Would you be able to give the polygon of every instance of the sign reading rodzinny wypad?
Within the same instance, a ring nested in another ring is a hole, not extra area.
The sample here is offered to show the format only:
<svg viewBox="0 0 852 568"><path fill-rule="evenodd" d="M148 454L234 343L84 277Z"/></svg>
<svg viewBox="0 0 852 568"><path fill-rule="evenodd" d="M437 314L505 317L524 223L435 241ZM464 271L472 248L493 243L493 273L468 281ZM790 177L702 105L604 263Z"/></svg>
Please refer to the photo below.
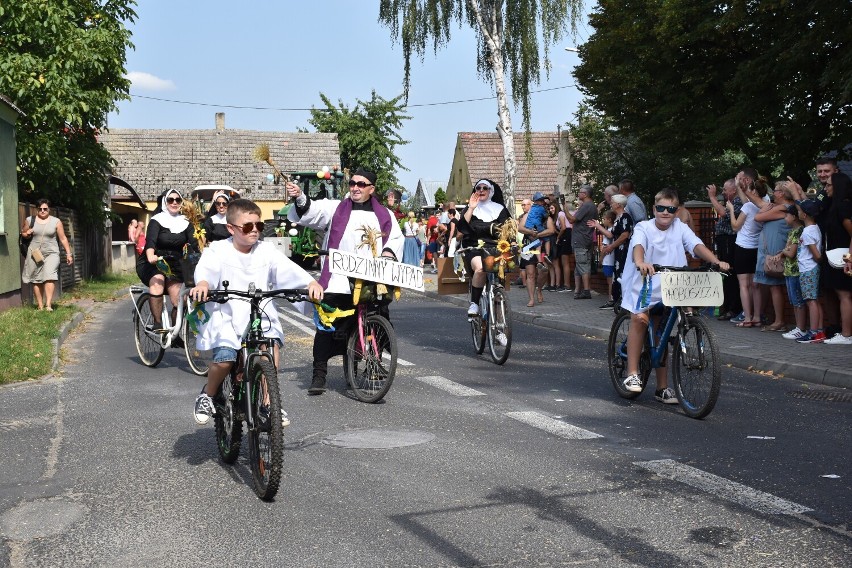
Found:
<svg viewBox="0 0 852 568"><path fill-rule="evenodd" d="M329 249L326 261L332 274L338 274L393 286L424 291L423 270L422 268L380 257L374 258L356 255L335 249Z"/></svg>

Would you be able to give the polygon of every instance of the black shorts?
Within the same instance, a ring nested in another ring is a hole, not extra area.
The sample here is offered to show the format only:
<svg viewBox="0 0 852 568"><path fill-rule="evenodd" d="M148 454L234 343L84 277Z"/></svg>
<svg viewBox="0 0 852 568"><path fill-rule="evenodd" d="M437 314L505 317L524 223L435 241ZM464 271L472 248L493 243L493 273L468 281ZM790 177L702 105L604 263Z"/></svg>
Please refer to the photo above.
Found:
<svg viewBox="0 0 852 568"><path fill-rule="evenodd" d="M758 248L750 249L744 248L738 245L735 245L733 263L735 274L754 274L756 270Z"/></svg>

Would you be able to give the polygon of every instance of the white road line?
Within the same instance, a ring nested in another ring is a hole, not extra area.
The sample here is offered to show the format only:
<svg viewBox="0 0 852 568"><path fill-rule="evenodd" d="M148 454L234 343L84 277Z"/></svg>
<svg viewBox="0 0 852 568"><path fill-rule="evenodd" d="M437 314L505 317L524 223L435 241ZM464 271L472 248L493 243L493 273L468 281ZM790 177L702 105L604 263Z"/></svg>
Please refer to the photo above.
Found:
<svg viewBox="0 0 852 568"><path fill-rule="evenodd" d="M766 514L781 514L794 515L812 511L812 509L778 497L680 463L669 459L633 463L638 466L653 472L662 477L683 483L702 491Z"/></svg>
<svg viewBox="0 0 852 568"><path fill-rule="evenodd" d="M278 313L280 318L309 335L314 336L316 332L316 328L314 327L312 318L311 318L293 310L284 311L279 308ZM404 366L413 366L413 363L398 357L397 360L397 365ZM297 319L300 319L306 322L310 322L310 327L304 325ZM386 354L385 356L386 360L388 358Z"/></svg>
<svg viewBox="0 0 852 568"><path fill-rule="evenodd" d="M538 412L530 411L524 412L507 412L506 416L560 437L568 439L591 439L604 437L598 434L546 416Z"/></svg>
<svg viewBox="0 0 852 568"><path fill-rule="evenodd" d="M443 390L457 396L484 396L485 393L472 389L440 376L426 376L424 377L416 377L417 380Z"/></svg>

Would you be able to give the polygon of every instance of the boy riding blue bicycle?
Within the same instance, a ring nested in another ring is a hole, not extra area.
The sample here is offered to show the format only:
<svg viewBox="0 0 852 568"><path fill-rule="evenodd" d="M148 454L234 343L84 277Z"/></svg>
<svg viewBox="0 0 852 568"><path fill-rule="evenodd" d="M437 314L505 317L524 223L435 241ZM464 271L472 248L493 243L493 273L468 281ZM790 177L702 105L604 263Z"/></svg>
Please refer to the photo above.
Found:
<svg viewBox="0 0 852 568"><path fill-rule="evenodd" d="M621 307L632 313L627 342L627 376L623 383L626 390L633 392L641 392L643 387L639 374L640 359L652 309L662 301L660 278L655 273L653 264L680 267L687 266L686 252L707 262L717 264L724 271L730 270L729 264L719 261L715 254L697 237L690 227L675 217L680 201L676 190L667 187L655 195L654 218L635 225L622 278L623 293ZM661 366L656 369L656 382L655 399L666 404L678 404L675 394L668 386L667 367ZM659 316L655 316L655 323Z"/></svg>
<svg viewBox="0 0 852 568"><path fill-rule="evenodd" d="M196 286L190 290L190 295L196 302L205 302L211 289L218 289L224 281L229 281L229 287L238 290L247 290L252 283L259 288L307 288L309 298L318 301L323 298L323 289L306 271L277 250L273 244L258 241L265 225L261 221L261 210L253 201L238 198L228 205L226 217L230 238L211 243L203 252L195 271ZM231 301L223 304L209 303L203 307L210 316L199 325L198 348L213 351L207 382L195 402L194 418L198 424L206 424L215 411L211 397L215 395L237 359L237 352L241 346L241 335L249 323L250 306L247 302ZM278 339L272 355L278 368L278 349L283 339L283 331L271 298L263 304L262 326L265 336ZM285 415L281 417L284 425L289 423Z"/></svg>

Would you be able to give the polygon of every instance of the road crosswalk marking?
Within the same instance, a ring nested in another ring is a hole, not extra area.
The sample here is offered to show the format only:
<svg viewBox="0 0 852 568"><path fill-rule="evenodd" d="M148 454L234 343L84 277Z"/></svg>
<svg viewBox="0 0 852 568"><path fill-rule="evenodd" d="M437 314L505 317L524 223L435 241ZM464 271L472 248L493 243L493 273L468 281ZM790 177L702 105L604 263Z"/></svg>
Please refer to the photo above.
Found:
<svg viewBox="0 0 852 568"><path fill-rule="evenodd" d="M476 390L465 386L440 376L426 376L424 377L416 377L416 379L420 381L450 393L455 395L464 397L471 396L483 396L486 394Z"/></svg>
<svg viewBox="0 0 852 568"><path fill-rule="evenodd" d="M680 482L702 491L766 514L778 514L795 515L813 510L804 506L715 475L687 465L682 464L670 459L634 462L635 465L652 472L664 478Z"/></svg>
<svg viewBox="0 0 852 568"><path fill-rule="evenodd" d="M505 413L508 417L566 439L586 439L603 438L601 435L578 427L534 411L527 411L523 412L511 412Z"/></svg>

